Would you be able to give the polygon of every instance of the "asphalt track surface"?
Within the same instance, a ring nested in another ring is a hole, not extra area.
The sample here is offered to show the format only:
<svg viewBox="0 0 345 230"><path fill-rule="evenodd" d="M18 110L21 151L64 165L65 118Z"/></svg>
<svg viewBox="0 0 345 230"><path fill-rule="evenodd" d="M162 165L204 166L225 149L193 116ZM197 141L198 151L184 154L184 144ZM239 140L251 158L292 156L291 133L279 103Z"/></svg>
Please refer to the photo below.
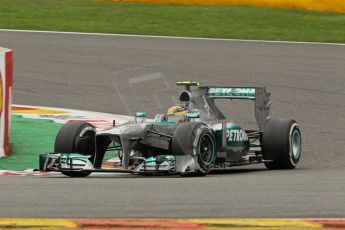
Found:
<svg viewBox="0 0 345 230"><path fill-rule="evenodd" d="M203 84L226 85L265 86L272 94L272 116L277 117L291 117L299 122L303 135L303 156L297 169L286 171L267 171L260 165L235 169L223 174L212 174L203 178L181 178L177 176L161 177L144 177L125 175L92 176L80 179L61 177L1 177L0 216L7 217L183 217L345 217L345 161L344 157L345 99L345 46L229 41L218 41L160 38L32 33L6 32L0 33L0 45L15 50L15 62L14 103L21 104L50 106L124 114L128 114L136 110L145 110L152 114L162 112L170 106L180 89L174 85L177 80L200 80ZM223 102L219 105L225 110L231 120L241 123L245 129L255 126L252 102Z"/></svg>

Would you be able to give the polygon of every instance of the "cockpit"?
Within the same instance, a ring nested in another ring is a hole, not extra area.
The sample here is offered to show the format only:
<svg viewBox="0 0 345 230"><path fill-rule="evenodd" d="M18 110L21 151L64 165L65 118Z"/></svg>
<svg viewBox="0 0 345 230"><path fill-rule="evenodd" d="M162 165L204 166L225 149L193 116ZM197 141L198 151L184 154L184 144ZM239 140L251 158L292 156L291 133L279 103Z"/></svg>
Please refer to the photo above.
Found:
<svg viewBox="0 0 345 230"><path fill-rule="evenodd" d="M191 86L199 86L199 84L195 82L181 82L176 85L183 85L187 88L181 92L179 98L179 105L171 106L165 114L157 114L154 120L156 122L180 123L191 121L206 121L210 120L210 113L211 113L210 109L207 105L207 103L199 90L191 90Z"/></svg>
<svg viewBox="0 0 345 230"><path fill-rule="evenodd" d="M186 121L187 121L187 109L181 106L177 105L170 107L166 113L166 114L157 114L154 120L155 122L159 122L178 123L182 123Z"/></svg>

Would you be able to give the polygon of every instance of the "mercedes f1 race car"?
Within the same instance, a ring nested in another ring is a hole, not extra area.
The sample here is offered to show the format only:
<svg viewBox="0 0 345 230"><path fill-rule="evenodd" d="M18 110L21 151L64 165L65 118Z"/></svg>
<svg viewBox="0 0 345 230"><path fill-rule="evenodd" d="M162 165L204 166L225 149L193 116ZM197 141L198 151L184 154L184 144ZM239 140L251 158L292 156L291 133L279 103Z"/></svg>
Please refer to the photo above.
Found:
<svg viewBox="0 0 345 230"><path fill-rule="evenodd" d="M227 87L201 86L196 82L177 82L177 85L186 87L179 95L180 105L172 107L166 114L157 114L153 120L147 120L145 112L136 113L134 120L126 123L114 126L106 130L98 131L89 123L77 121L68 122L61 128L56 137L54 152L46 154L40 154L39 159L40 170L47 171L57 171L72 177L83 177L95 172L125 173L140 174L171 174L203 176L214 170L226 170L234 166L239 166L262 163L269 169L294 169L301 158L302 145L300 128L294 119L282 118L271 118L270 113L270 94L262 87ZM225 117L215 104L216 100L240 100L254 100L255 110L255 115L258 126L258 130L244 130L240 125L227 121Z"/></svg>

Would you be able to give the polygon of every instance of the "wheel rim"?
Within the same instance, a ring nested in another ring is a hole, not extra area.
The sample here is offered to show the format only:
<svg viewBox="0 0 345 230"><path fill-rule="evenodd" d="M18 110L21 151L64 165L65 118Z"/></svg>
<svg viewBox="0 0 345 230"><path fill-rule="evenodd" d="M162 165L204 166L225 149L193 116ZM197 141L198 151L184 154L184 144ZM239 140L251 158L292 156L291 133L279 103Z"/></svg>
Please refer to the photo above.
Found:
<svg viewBox="0 0 345 230"><path fill-rule="evenodd" d="M205 164L211 164L213 161L214 155L213 157L214 148L214 144L212 139L208 134L204 135L200 138L199 151L199 159Z"/></svg>
<svg viewBox="0 0 345 230"><path fill-rule="evenodd" d="M92 155L94 154L95 136L95 130L93 129L89 129L91 130L87 130L82 136L79 136L79 142L77 146L75 146L76 150L82 154L85 155ZM89 151L91 148L91 152Z"/></svg>
<svg viewBox="0 0 345 230"><path fill-rule="evenodd" d="M298 129L296 129L292 132L291 139L291 143L290 143L292 155L295 160L298 160L300 156L301 150L301 137L300 133Z"/></svg>

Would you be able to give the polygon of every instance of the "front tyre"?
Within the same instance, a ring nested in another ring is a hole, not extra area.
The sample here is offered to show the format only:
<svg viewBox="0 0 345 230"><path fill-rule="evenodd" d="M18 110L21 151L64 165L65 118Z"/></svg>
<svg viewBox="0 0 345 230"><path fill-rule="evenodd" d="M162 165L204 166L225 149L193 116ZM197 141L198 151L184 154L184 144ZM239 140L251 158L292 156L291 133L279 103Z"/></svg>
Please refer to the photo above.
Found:
<svg viewBox="0 0 345 230"><path fill-rule="evenodd" d="M191 122L189 123L183 123L175 130L171 145L172 149L172 153L175 155L187 155L196 156L197 162L197 168L195 172L190 172L182 173L181 176L204 176L208 174L215 163L217 153L216 149L214 133L208 128L206 124L198 122Z"/></svg>
<svg viewBox="0 0 345 230"><path fill-rule="evenodd" d="M302 144L301 133L298 125L295 121L290 119L284 118L275 119L271 118L267 122L264 128L262 139L262 143L263 153L264 160L268 160L264 165L269 169L294 169L299 161L301 156L302 148Z"/></svg>
<svg viewBox="0 0 345 230"><path fill-rule="evenodd" d="M213 133L209 130L208 130L202 134L199 138L198 144L196 150L198 158L198 163L199 169L198 174L202 176L208 174L211 168L214 164L216 159L216 154L215 139Z"/></svg>
<svg viewBox="0 0 345 230"><path fill-rule="evenodd" d="M86 122L78 121L74 121L65 123L59 131L56 137L54 149L54 152L61 153L78 153L84 155L91 155L91 159L92 162L95 154L95 135L96 131L95 127L90 124ZM72 177L84 177L88 176L91 172L75 171L62 171L62 174Z"/></svg>

